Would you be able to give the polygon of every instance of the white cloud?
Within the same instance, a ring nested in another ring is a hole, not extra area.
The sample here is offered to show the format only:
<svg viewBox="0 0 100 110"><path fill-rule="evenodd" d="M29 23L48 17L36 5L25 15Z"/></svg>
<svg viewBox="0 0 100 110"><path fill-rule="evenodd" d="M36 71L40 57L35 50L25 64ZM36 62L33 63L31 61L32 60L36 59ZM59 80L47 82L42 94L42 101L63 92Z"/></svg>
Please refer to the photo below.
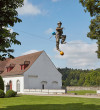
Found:
<svg viewBox="0 0 100 110"><path fill-rule="evenodd" d="M50 34L54 31L52 30L54 29L50 28L44 32L47 34Z"/></svg>
<svg viewBox="0 0 100 110"><path fill-rule="evenodd" d="M38 50L30 50L24 53L21 54L24 55L25 55L33 53L38 52Z"/></svg>
<svg viewBox="0 0 100 110"><path fill-rule="evenodd" d="M99 64L100 60L97 58L97 54L95 52L97 49L97 44L88 44L84 42L80 41L72 41L67 44L65 45L60 45L60 48L63 52L64 50L64 56L61 56L58 54L57 53L55 57L58 61L58 59L62 59L63 62L63 60L66 61L66 65L65 66L73 68L85 69L89 69L98 68L100 67L100 62ZM56 50L55 48L55 52L58 53Z"/></svg>
<svg viewBox="0 0 100 110"><path fill-rule="evenodd" d="M35 15L42 14L42 12L39 8L39 7L34 5L27 0L24 0L24 6L20 8L17 9L18 13L21 15Z"/></svg>
<svg viewBox="0 0 100 110"><path fill-rule="evenodd" d="M61 0L59 0L52 0L52 2L57 2Z"/></svg>

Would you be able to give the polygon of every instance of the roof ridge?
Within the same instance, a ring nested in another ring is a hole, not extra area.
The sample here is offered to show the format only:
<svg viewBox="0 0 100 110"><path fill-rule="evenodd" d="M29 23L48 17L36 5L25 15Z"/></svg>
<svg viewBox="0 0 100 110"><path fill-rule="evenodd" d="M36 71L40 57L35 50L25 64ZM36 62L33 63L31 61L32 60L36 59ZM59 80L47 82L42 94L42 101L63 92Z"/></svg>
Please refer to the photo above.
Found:
<svg viewBox="0 0 100 110"><path fill-rule="evenodd" d="M18 56L14 58L16 58L25 56L30 55L37 53L41 53L45 50L41 51L39 51L32 53L31 53L24 55Z"/></svg>

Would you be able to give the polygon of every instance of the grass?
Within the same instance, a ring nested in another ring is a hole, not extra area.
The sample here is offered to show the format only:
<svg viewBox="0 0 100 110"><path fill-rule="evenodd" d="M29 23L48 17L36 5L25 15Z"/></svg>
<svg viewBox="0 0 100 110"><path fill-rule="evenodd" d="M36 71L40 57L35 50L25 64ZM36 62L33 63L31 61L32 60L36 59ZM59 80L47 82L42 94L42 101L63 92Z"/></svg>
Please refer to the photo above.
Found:
<svg viewBox="0 0 100 110"><path fill-rule="evenodd" d="M0 98L0 110L100 110L100 99L83 98L68 97L58 96L21 96L21 97L5 98Z"/></svg>
<svg viewBox="0 0 100 110"><path fill-rule="evenodd" d="M88 93L89 94L96 94L96 91L88 90L80 90L78 91L67 91L67 93L77 93L77 95L84 95Z"/></svg>

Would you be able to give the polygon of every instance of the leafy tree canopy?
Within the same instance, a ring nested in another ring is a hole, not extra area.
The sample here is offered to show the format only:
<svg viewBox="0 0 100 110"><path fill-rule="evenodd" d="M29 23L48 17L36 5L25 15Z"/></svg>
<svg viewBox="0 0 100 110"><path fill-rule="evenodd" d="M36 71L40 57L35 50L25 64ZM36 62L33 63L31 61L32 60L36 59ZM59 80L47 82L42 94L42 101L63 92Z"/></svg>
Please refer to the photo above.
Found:
<svg viewBox="0 0 100 110"><path fill-rule="evenodd" d="M96 39L97 41L98 46L98 50L96 51L98 55L98 58L100 58L100 0L78 0L81 2L79 3L83 3L82 4L85 9L85 12L89 11L87 12L89 12L91 17L93 17L95 18L91 20L91 23L89 27L90 28L90 32L87 34L87 38L88 37L91 39Z"/></svg>
<svg viewBox="0 0 100 110"><path fill-rule="evenodd" d="M9 58L13 58L14 57L10 54L15 51L12 49L11 48L12 44L16 44L19 45L21 44L20 41L19 42L16 38L16 34L17 35L19 34L15 32L11 32L8 27L10 26L13 27L15 23L20 22L18 23L22 22L22 20L18 18L18 13L16 9L19 7L22 7L23 5L23 0L0 0L0 60L4 60L7 55Z"/></svg>
<svg viewBox="0 0 100 110"><path fill-rule="evenodd" d="M63 86L100 86L100 68L99 68L95 70L85 70L77 69L63 68L58 68L59 72L63 73L62 74Z"/></svg>

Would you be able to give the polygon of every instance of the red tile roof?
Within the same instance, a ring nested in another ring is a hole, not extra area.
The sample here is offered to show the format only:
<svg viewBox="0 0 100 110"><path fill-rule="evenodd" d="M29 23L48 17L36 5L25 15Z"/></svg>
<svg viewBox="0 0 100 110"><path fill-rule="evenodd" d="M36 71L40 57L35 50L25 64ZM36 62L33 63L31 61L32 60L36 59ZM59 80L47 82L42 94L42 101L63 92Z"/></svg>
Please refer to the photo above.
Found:
<svg viewBox="0 0 100 110"><path fill-rule="evenodd" d="M5 71L1 74L0 74L2 77L6 76L19 75L23 74L24 72L28 70L31 66L37 59L42 53L44 51L39 51L41 52L31 53L33 54L28 54L23 56L17 57L13 59L7 59L4 61L0 61L0 71ZM29 67L27 67L23 70L20 69L20 64L24 64L24 61L30 61L30 64L27 66ZM13 69L9 72L7 72L7 68L5 67L9 67L11 64L15 65Z"/></svg>

